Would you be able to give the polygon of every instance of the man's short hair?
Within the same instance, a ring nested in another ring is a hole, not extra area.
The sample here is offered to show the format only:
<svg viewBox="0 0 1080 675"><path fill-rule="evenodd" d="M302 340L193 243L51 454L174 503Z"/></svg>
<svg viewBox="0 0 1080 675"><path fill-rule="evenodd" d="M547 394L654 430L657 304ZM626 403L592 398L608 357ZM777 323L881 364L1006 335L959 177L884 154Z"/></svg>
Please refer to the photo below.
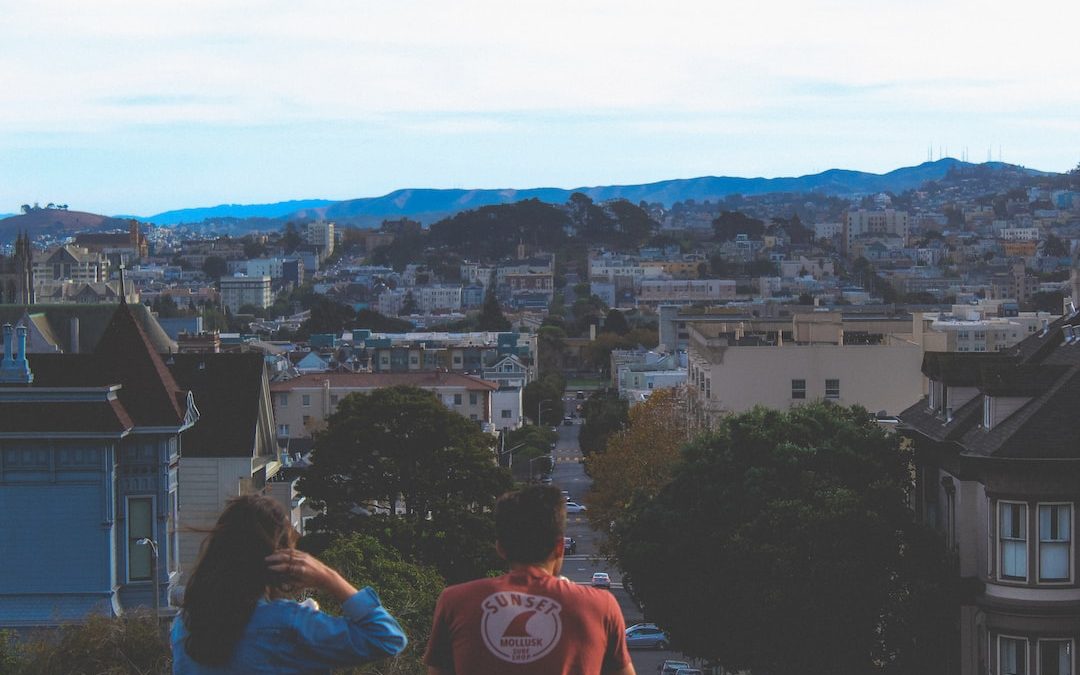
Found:
<svg viewBox="0 0 1080 675"><path fill-rule="evenodd" d="M497 539L509 561L523 563L539 563L548 559L564 535L566 523L565 501L559 489L552 486L530 486L519 490L505 493L498 500L495 507L495 522Z"/></svg>

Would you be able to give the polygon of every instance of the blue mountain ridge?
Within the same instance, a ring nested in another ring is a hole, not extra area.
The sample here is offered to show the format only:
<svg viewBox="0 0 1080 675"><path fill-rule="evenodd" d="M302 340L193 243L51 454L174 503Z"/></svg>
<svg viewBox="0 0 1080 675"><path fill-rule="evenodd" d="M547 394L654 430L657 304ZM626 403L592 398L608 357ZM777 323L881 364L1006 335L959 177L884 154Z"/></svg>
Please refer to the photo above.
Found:
<svg viewBox="0 0 1080 675"><path fill-rule="evenodd" d="M977 166L952 158L945 158L911 167L904 167L883 174L837 169L796 177L704 177L668 180L645 184L584 187L569 189L547 187L526 189L401 189L382 196L338 201L324 200L293 201L259 205L224 205L213 207L176 210L137 219L161 225L201 222L208 219L257 217L300 220L317 219L339 220L359 225L377 225L385 219L411 218L427 224L461 211L533 198L550 203L565 203L573 192L582 192L597 202L622 198L636 203L642 201L667 205L691 199L698 201L721 199L731 194L756 195L785 192L814 192L843 197L853 197L881 192L897 193L918 187L928 181L941 179L954 166ZM1043 175L1047 173L990 161L984 165L993 168L1022 170L1032 175Z"/></svg>

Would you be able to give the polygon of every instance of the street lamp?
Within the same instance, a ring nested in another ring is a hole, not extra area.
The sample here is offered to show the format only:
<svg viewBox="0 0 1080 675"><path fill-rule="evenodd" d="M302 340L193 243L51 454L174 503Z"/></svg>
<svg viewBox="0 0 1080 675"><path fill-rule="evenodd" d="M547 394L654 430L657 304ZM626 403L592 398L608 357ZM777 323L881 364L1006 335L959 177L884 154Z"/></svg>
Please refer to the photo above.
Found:
<svg viewBox="0 0 1080 675"><path fill-rule="evenodd" d="M553 399L544 399L539 401L538 402L538 412L536 420L537 427L541 425L541 416L543 404L555 402Z"/></svg>
<svg viewBox="0 0 1080 675"><path fill-rule="evenodd" d="M159 589L158 548L156 542L149 538L144 537L136 540L135 544L149 546L151 553L152 572L154 577L152 586L153 590L154 610L155 622L159 621L160 611Z"/></svg>

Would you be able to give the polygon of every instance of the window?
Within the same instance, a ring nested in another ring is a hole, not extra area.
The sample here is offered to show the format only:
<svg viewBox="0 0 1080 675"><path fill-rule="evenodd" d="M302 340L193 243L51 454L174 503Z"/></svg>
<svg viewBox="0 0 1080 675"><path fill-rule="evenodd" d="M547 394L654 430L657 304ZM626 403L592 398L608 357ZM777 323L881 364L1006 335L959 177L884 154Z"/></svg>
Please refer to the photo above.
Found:
<svg viewBox="0 0 1080 675"><path fill-rule="evenodd" d="M281 407L287 407L288 401L288 394L283 393L278 395L278 405Z"/></svg>
<svg viewBox="0 0 1080 675"><path fill-rule="evenodd" d="M461 405L462 403L462 395L460 394L454 394L453 399L454 406L455 405Z"/></svg>
<svg viewBox="0 0 1080 675"><path fill-rule="evenodd" d="M303 395L302 396L302 406L305 407L310 407L311 403L311 399L310 395L306 394L305 394Z"/></svg>
<svg viewBox="0 0 1080 675"><path fill-rule="evenodd" d="M173 490L168 493L169 507L166 524L167 540L166 544L168 548L167 554L168 566L168 571L170 574L179 572L179 561L178 557L179 545L179 538L176 524L178 509L178 494L176 490Z"/></svg>
<svg viewBox="0 0 1080 675"><path fill-rule="evenodd" d="M476 405L478 401L478 397L476 393L474 392L470 392L469 397L469 401L470 405Z"/></svg>
<svg viewBox="0 0 1080 675"><path fill-rule="evenodd" d="M508 409L505 409L501 410L501 418L506 419L511 419L512 417L512 410Z"/></svg>
<svg viewBox="0 0 1080 675"><path fill-rule="evenodd" d="M411 356L410 357L410 364L413 365L418 365L419 361L417 356L413 355Z"/></svg>
<svg viewBox="0 0 1080 675"><path fill-rule="evenodd" d="M1039 581L1068 581L1071 576L1070 554L1071 542L1071 504L1043 504L1038 506L1039 512Z"/></svg>
<svg viewBox="0 0 1080 675"><path fill-rule="evenodd" d="M999 574L1000 578L1023 580L1027 579L1027 535L1026 531L1027 505L1010 502L999 502L1000 569Z"/></svg>
<svg viewBox="0 0 1080 675"><path fill-rule="evenodd" d="M791 399L806 399L806 379L791 379Z"/></svg>
<svg viewBox="0 0 1080 675"><path fill-rule="evenodd" d="M840 379L825 379L825 399L836 400L840 398Z"/></svg>
<svg viewBox="0 0 1080 675"><path fill-rule="evenodd" d="M289 437L289 424L277 424L277 433L279 437Z"/></svg>
<svg viewBox="0 0 1080 675"><path fill-rule="evenodd" d="M331 405L337 405L339 401L339 395L335 394L331 394L330 397L330 401Z"/></svg>
<svg viewBox="0 0 1080 675"><path fill-rule="evenodd" d="M475 421L479 420L478 419L478 416L474 413L472 414L470 414L470 420Z"/></svg>
<svg viewBox="0 0 1080 675"><path fill-rule="evenodd" d="M307 415L302 416L302 423L305 428L309 428L311 424L311 416Z"/></svg>
<svg viewBox="0 0 1080 675"><path fill-rule="evenodd" d="M1073 641L1068 639L1052 639L1048 640L1040 639L1038 643L1038 665L1040 675L1073 675Z"/></svg>
<svg viewBox="0 0 1080 675"><path fill-rule="evenodd" d="M1027 675L1027 639L1006 637L1002 636L999 640L999 675Z"/></svg>
<svg viewBox="0 0 1080 675"><path fill-rule="evenodd" d="M153 497L129 497L127 504L128 573L128 581L152 581L152 570L151 547L145 544L137 544L138 540L144 538L153 540Z"/></svg>

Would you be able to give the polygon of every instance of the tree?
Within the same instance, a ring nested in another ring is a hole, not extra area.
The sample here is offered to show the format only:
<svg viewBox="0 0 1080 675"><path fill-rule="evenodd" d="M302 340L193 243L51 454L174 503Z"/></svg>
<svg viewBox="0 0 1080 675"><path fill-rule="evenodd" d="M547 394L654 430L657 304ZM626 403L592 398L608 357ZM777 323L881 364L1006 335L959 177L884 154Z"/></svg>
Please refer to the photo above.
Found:
<svg viewBox="0 0 1080 675"><path fill-rule="evenodd" d="M593 453L603 452L610 437L624 428L628 420L628 403L613 392L594 392L583 405L583 415L585 419L579 434L579 445L583 454L587 456Z"/></svg>
<svg viewBox="0 0 1080 675"><path fill-rule="evenodd" d="M412 323L406 320L393 317L388 317L370 309L360 309L355 315L353 322L354 327L365 328L377 332L399 333L411 331L414 327Z"/></svg>
<svg viewBox="0 0 1080 675"><path fill-rule="evenodd" d="M561 401L565 386L565 380L560 372L550 372L540 378L530 383L523 390L522 398L523 414L537 424L549 426L558 424L562 416ZM537 413L540 409L541 420L537 422Z"/></svg>
<svg viewBox="0 0 1080 675"><path fill-rule="evenodd" d="M553 325L544 325L538 330L537 339L537 357L538 371L542 376L551 373L561 373L567 352L566 346L564 341L567 337L564 329Z"/></svg>
<svg viewBox="0 0 1080 675"><path fill-rule="evenodd" d="M588 456L588 468L593 480L588 499L588 516L593 529L610 532L609 538L601 543L602 551L612 554L616 548L611 523L620 521L634 500L651 498L670 480L673 469L679 458L679 449L687 439L686 417L682 402L674 389L659 389L652 392L648 400L629 409L627 426L608 438L605 451Z"/></svg>
<svg viewBox="0 0 1080 675"><path fill-rule="evenodd" d="M228 266L225 260L218 256L210 256L205 259L202 270L207 277L213 279L218 279L227 275L228 271Z"/></svg>
<svg viewBox="0 0 1080 675"><path fill-rule="evenodd" d="M496 497L511 487L508 474L494 463L493 437L484 433L476 423L448 409L433 393L413 387L396 386L344 397L328 420L328 426L316 435L311 467L300 480L299 491L327 514L315 527L334 532L365 531L421 562L435 566L450 582L484 575L498 562L491 554L490 543L476 541L491 534L491 511ZM381 509L389 512L365 517L356 514ZM451 536L455 531L472 535L461 539Z"/></svg>
<svg viewBox="0 0 1080 675"><path fill-rule="evenodd" d="M757 674L798 673L939 672L946 638L951 632L949 566L935 536L918 523L907 506L912 455L895 436L882 431L863 408L816 403L782 412L760 408L724 419L717 431L687 446L670 482L652 499L636 499L623 519L616 521L618 557L625 581L653 620L668 628L674 646L688 653L718 661L728 670L748 669ZM693 555L671 555L675 551L692 551Z"/></svg>
<svg viewBox="0 0 1080 675"><path fill-rule="evenodd" d="M1043 246L1043 254L1050 257L1065 257L1069 255L1069 246L1063 240L1052 233L1048 233Z"/></svg>
<svg viewBox="0 0 1080 675"><path fill-rule="evenodd" d="M631 330L622 312L613 308L609 310L605 319L603 327L603 332L610 332L619 335L626 335Z"/></svg>
<svg viewBox="0 0 1080 675"><path fill-rule="evenodd" d="M763 221L747 216L739 211L724 211L712 222L716 238L720 242L733 240L740 234L745 234L751 239L761 239L765 229L765 225Z"/></svg>
<svg viewBox="0 0 1080 675"><path fill-rule="evenodd" d="M159 318L173 318L181 315L180 311L172 297L169 295L159 295L153 302L151 308L155 312Z"/></svg>
<svg viewBox="0 0 1080 675"><path fill-rule="evenodd" d="M412 290L406 291L399 314L409 316L417 313L419 309L418 305Z"/></svg>
<svg viewBox="0 0 1080 675"><path fill-rule="evenodd" d="M382 603L401 624L412 646L406 653L390 662L380 664L381 672L398 673L424 672L422 661L428 639L436 602L445 582L433 567L415 564L404 559L398 551L383 544L371 536L353 533L334 538L326 550L317 553L322 561L335 569L358 589L368 585L377 588ZM322 609L337 613L341 606L331 597L320 593L319 600ZM361 668L360 672L372 672Z"/></svg>
<svg viewBox="0 0 1080 675"><path fill-rule="evenodd" d="M295 223L290 221L286 223L281 239L282 246L286 255L294 253L303 242L303 238L298 229Z"/></svg>
<svg viewBox="0 0 1080 675"><path fill-rule="evenodd" d="M489 281L479 318L478 326L480 331L505 331L510 330L511 326L510 322L505 318L495 293L495 280L493 273L491 281Z"/></svg>
<svg viewBox="0 0 1080 675"><path fill-rule="evenodd" d="M298 332L298 337L305 338L313 334L333 333L338 335L355 321L356 315L352 308L322 295L317 295L312 301L309 318L302 323Z"/></svg>

